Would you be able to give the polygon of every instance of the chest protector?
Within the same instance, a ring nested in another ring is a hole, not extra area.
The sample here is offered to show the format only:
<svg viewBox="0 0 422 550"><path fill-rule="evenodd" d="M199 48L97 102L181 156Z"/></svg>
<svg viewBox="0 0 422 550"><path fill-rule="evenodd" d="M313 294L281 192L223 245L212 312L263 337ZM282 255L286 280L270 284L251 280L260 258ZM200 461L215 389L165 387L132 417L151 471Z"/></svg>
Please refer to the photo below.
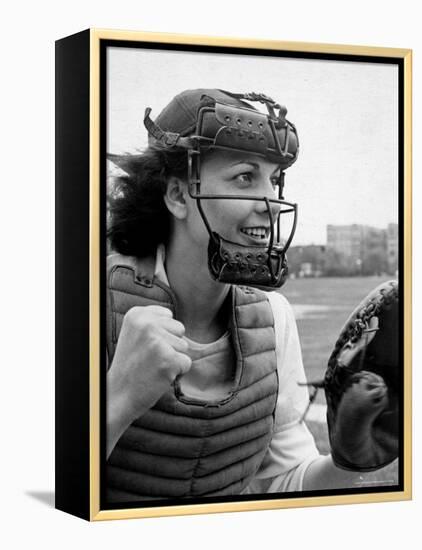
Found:
<svg viewBox="0 0 422 550"><path fill-rule="evenodd" d="M231 293L231 307L229 328L236 358L232 388L224 398L214 401L203 401L184 395L178 378L152 409L132 424L121 437L108 460L106 478L107 502L112 503L167 498L237 495L243 491L257 472L271 441L278 390L278 380L275 347L274 321L270 304L264 292L252 288L233 286ZM124 314L133 306L160 305L171 309L177 320L177 303L172 290L154 277L154 260L112 255L109 259L107 271L107 347L110 364L113 356Z"/></svg>

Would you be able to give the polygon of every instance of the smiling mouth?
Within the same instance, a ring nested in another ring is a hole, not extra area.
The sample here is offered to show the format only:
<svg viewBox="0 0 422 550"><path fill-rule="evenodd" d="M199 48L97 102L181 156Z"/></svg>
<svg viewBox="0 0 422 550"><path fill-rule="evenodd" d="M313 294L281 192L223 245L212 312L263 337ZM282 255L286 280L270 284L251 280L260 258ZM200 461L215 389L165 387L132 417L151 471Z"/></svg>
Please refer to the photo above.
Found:
<svg viewBox="0 0 422 550"><path fill-rule="evenodd" d="M263 241L268 239L270 232L270 228L262 226L256 226L254 227L249 227L241 228L241 232L251 238L255 240Z"/></svg>

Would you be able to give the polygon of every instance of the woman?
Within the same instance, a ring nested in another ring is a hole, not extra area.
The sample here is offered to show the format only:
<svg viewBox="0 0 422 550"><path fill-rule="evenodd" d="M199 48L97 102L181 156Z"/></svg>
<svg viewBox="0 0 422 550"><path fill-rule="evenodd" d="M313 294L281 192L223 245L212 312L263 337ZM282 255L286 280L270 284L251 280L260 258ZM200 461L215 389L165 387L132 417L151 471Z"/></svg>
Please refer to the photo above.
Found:
<svg viewBox="0 0 422 550"><path fill-rule="evenodd" d="M263 94L234 94L220 90L188 90L176 96L153 123L147 109L144 121L149 134L149 148L143 155L109 156L128 175L120 178L111 200L109 238L115 254L108 259L108 350L107 405L108 501L123 502L165 498L194 497L352 487L361 474L337 468L330 456L319 456L313 438L301 418L309 400L306 388L297 384L305 379L295 322L288 302L276 291L288 275L285 254L293 236L296 222L296 205L283 200L284 171L296 161L299 145L296 129L285 117L287 110ZM290 228L283 235L279 222L292 217ZM266 107L265 114L252 106L258 102Z"/></svg>

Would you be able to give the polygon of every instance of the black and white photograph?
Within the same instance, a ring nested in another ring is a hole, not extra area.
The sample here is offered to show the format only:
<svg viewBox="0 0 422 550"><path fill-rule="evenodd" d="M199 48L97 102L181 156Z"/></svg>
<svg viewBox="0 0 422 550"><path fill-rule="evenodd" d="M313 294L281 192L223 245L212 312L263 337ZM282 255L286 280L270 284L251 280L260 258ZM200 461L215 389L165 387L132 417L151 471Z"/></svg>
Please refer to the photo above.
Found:
<svg viewBox="0 0 422 550"><path fill-rule="evenodd" d="M422 508L421 444L420 351L418 344L422 307L420 285L422 216L421 155L422 40L418 3L318 0L199 3L195 0L56 2L17 0L2 9L2 237L3 335L1 412L2 424L2 548L114 550L146 545L158 550L223 549L396 550L418 546Z"/></svg>
<svg viewBox="0 0 422 550"><path fill-rule="evenodd" d="M396 58L384 56L309 54L268 49L212 48L107 41L103 47L102 167L102 295L102 388L101 507L106 509L258 501L343 495L389 494L403 490L404 409L403 258L403 70Z"/></svg>

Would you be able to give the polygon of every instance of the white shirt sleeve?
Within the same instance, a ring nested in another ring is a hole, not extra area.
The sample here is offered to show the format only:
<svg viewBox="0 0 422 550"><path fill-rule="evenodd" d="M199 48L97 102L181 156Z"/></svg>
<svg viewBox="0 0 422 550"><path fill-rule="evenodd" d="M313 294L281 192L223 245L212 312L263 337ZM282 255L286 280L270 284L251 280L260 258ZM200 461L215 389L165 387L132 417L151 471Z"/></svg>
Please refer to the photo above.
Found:
<svg viewBox="0 0 422 550"><path fill-rule="evenodd" d="M320 456L313 437L305 423L299 421L309 403L309 394L306 386L299 386L298 382L306 382L296 323L292 309L287 300L280 294L272 291L268 296L274 314L277 364L279 379L279 391L276 409L274 433L270 446L254 480L247 487L246 494L276 492L301 491L304 474L310 463Z"/></svg>

